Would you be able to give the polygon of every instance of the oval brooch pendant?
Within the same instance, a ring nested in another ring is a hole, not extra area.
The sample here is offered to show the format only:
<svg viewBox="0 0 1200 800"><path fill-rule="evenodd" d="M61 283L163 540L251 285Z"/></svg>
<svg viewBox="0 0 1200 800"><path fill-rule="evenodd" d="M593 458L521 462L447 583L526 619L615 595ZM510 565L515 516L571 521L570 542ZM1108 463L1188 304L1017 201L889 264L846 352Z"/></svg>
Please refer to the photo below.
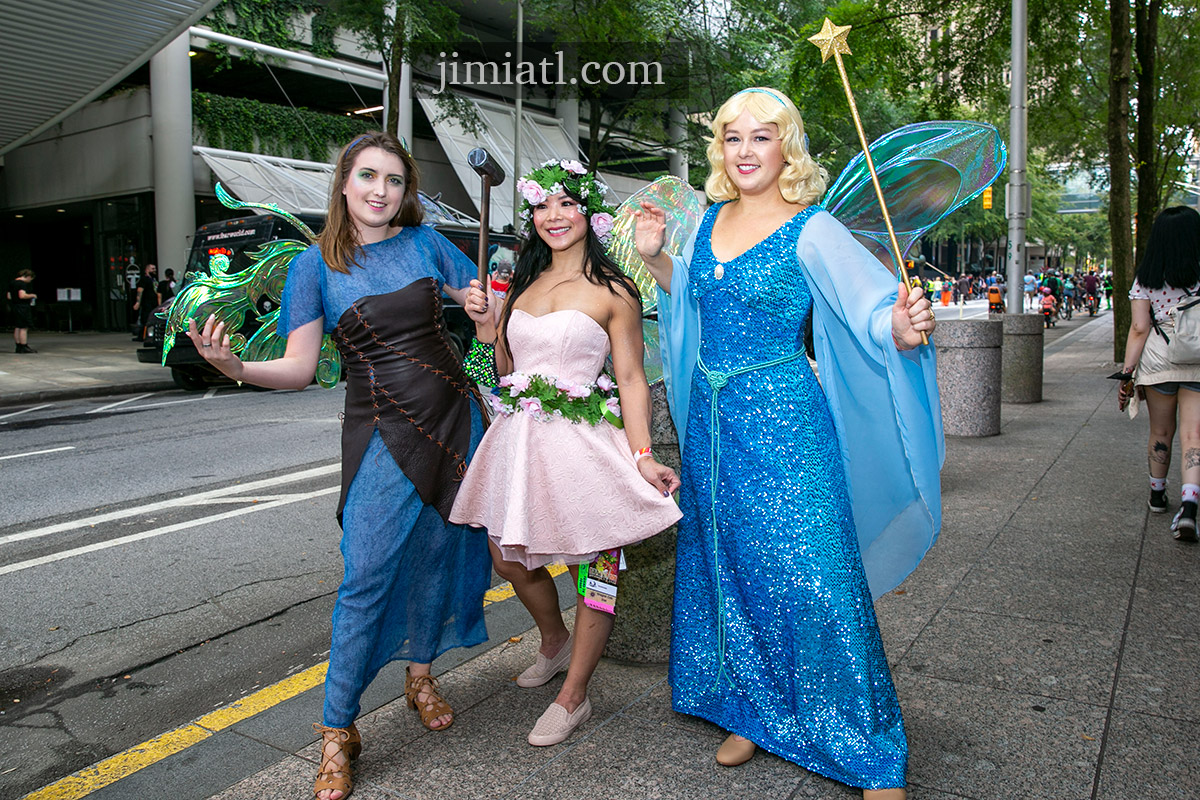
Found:
<svg viewBox="0 0 1200 800"><path fill-rule="evenodd" d="M715 279L719 280L723 278L724 274L724 268L722 264L718 264L714 271L714 275Z"/></svg>

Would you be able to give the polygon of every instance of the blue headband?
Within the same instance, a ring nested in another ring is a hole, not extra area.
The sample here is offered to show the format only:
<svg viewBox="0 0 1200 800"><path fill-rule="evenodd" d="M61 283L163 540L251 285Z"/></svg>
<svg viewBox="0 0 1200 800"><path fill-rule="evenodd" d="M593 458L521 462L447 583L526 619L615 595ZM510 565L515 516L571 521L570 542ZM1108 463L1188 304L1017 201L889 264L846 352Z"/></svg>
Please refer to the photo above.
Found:
<svg viewBox="0 0 1200 800"><path fill-rule="evenodd" d="M748 88L735 93L735 96L747 93L758 93L770 96L782 105L785 105L784 101L774 92L765 89L755 88Z"/></svg>

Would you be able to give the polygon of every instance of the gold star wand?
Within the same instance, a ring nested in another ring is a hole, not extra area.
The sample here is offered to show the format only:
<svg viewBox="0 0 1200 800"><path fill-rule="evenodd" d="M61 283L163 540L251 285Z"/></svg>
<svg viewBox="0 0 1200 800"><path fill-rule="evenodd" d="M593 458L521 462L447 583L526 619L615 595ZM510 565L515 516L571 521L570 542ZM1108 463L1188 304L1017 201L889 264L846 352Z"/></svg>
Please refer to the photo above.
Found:
<svg viewBox="0 0 1200 800"><path fill-rule="evenodd" d="M827 17L824 21L821 32L807 39L821 50L823 64L832 56L836 62L874 188L882 213L888 234L893 256L906 286L912 286L906 269L903 254L900 249L882 191L856 104L842 58L843 54L851 54L847 39L851 26L837 26ZM922 332L922 344L928 344L928 337Z"/></svg>

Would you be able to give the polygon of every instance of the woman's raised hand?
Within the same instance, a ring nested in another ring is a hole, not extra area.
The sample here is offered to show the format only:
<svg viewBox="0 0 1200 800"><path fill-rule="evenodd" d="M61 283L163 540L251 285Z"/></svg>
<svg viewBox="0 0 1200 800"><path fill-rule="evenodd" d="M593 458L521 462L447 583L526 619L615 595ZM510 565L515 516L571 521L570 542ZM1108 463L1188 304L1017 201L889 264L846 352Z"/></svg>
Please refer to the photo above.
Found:
<svg viewBox="0 0 1200 800"><path fill-rule="evenodd" d="M665 239L666 221L665 212L651 202L643 200L640 204L641 208L634 211L635 223L634 243L638 252L645 260L654 259L661 253Z"/></svg>
<svg viewBox="0 0 1200 800"><path fill-rule="evenodd" d="M198 330L194 320L189 319L187 334L199 354L207 361L228 377L240 381L244 366L243 362L232 352L230 335L226 331L225 323L217 321L214 315L210 315L206 321L202 330Z"/></svg>

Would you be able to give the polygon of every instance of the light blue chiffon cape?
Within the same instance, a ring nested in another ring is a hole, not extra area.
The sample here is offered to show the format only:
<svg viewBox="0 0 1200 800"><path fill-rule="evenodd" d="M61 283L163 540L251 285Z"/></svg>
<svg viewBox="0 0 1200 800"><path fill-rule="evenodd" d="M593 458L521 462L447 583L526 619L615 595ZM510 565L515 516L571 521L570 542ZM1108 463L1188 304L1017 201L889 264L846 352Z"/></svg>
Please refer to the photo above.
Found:
<svg viewBox="0 0 1200 800"><path fill-rule="evenodd" d="M891 337L891 309L897 298L897 279L828 212L818 211L803 227L797 242L798 259L814 298L814 343L819 376L837 430L865 572L874 600L895 588L913 571L936 539L941 527L940 470L945 457L934 344L899 352ZM689 395L701 337L699 309L687 276L696 237L694 233L679 258L675 256L670 295L659 289L659 325L664 377L671 414L684 452Z"/></svg>

